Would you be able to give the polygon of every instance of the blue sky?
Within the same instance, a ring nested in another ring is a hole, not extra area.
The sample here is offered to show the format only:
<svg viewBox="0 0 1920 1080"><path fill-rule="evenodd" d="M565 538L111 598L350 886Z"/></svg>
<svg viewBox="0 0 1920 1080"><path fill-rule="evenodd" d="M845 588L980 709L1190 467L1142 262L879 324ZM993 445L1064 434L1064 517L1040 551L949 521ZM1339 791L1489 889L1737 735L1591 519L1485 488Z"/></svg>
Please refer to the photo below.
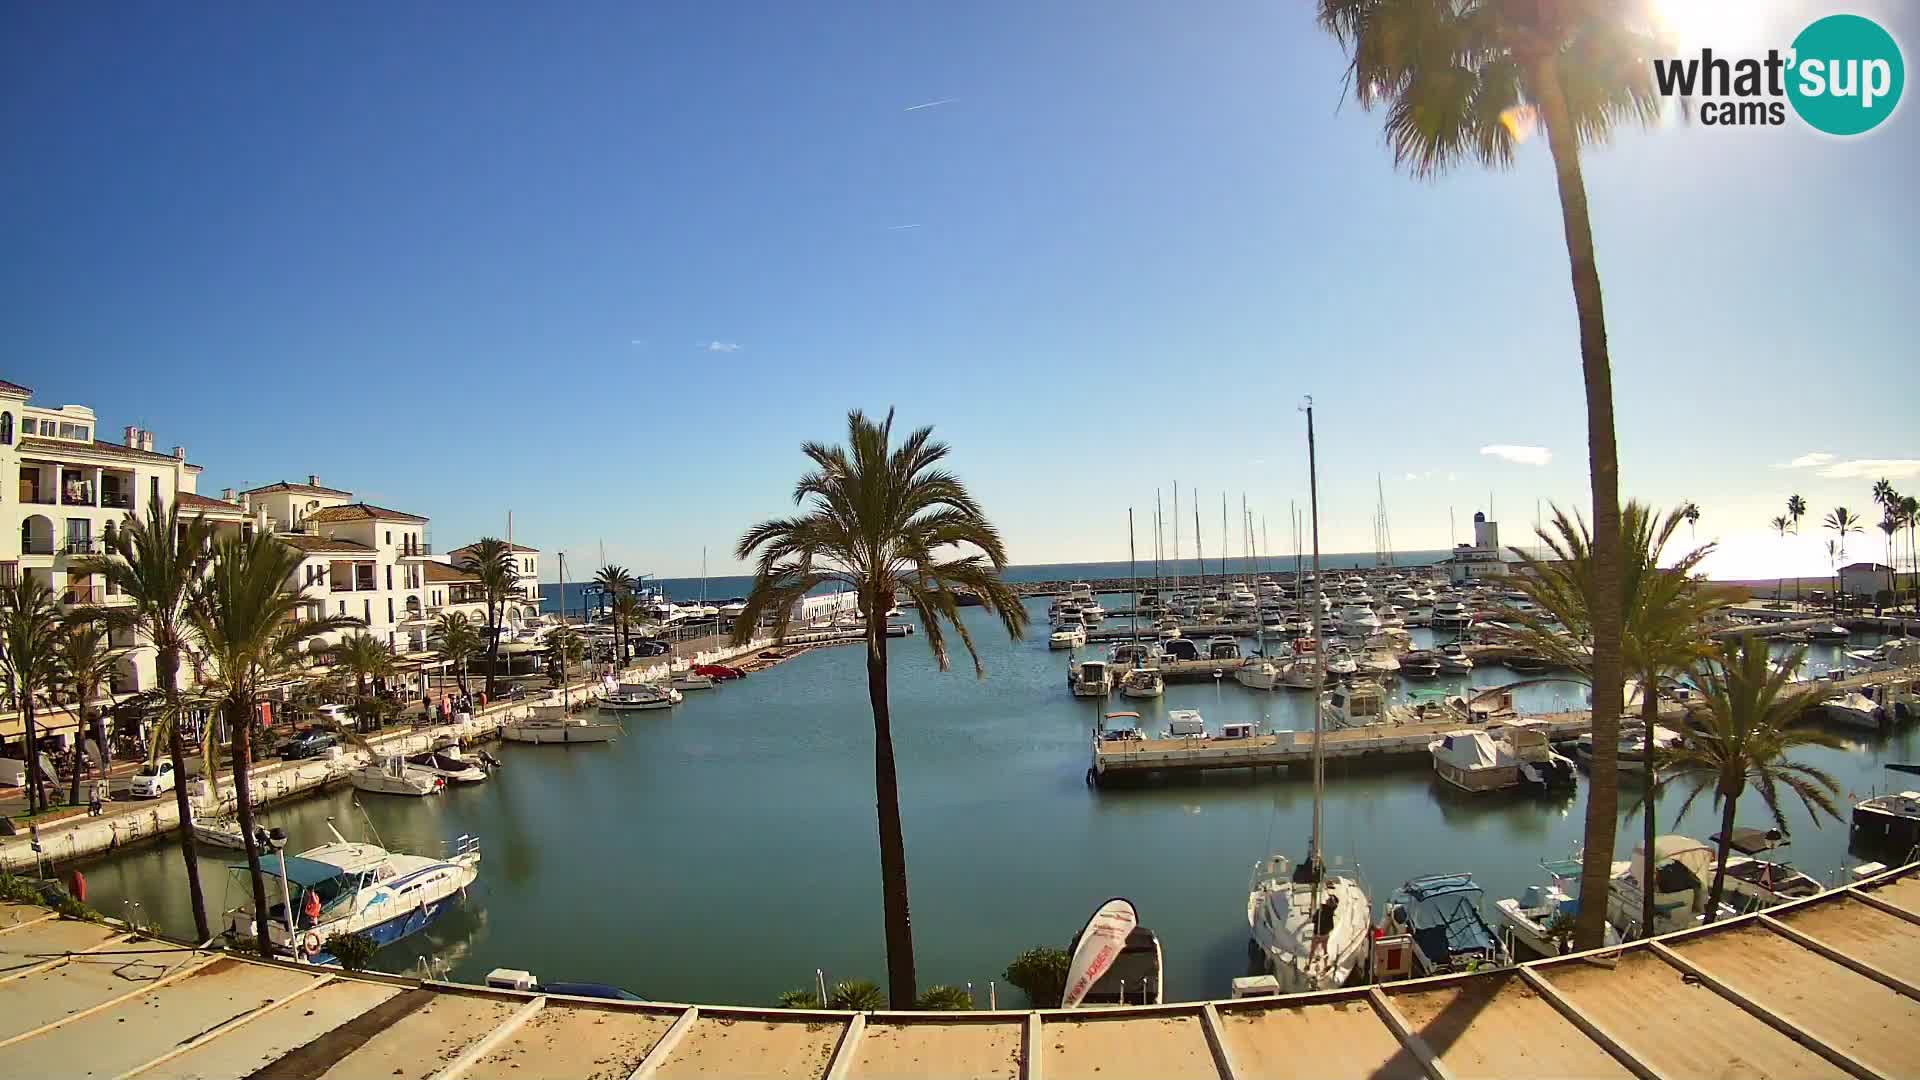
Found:
<svg viewBox="0 0 1920 1080"><path fill-rule="evenodd" d="M514 6L11 5L0 38L1 376L33 387L39 404L89 403L109 433L136 422L206 466L203 491L317 475L375 501L430 515L444 547L515 522L516 539L671 575L695 572L706 544L718 572L746 524L786 510L803 438L835 438L850 405L935 425L1022 562L1124 557L1126 507L1150 516L1155 488L1200 488L1217 544L1219 493L1246 494L1282 547L1288 501L1306 493L1300 395L1318 401L1324 548L1370 550L1376 474L1383 479L1397 547L1437 547L1490 498L1516 540L1541 500L1585 501L1584 400L1558 208L1544 142L1528 142L1515 169L1415 181L1393 169L1375 116L1339 102L1343 57L1301 3L568 4L536 15ZM1867 510L1870 462L1920 485L1920 437L1913 433L1917 116L1907 102L1877 133L1845 142L1789 127L1632 130L1585 159L1613 352L1624 491L1664 504L1694 498L1737 573L1772 573L1765 523L1789 492ZM1705 44L1780 46L1829 5L1699 2ZM1883 0L1851 7L1920 42L1913 7ZM1492 444L1546 449L1544 466L1482 454ZM1775 468L1810 453L1832 455L1822 466Z"/></svg>

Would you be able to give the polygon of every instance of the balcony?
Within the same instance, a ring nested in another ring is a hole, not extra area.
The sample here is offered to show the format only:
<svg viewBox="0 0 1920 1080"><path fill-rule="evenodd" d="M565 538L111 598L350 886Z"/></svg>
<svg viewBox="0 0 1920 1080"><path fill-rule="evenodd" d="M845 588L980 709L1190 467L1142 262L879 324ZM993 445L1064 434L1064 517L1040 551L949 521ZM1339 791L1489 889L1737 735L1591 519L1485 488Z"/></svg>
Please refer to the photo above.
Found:
<svg viewBox="0 0 1920 1080"><path fill-rule="evenodd" d="M433 552L431 541L415 541L400 546L398 553L399 557L420 557L431 556Z"/></svg>
<svg viewBox="0 0 1920 1080"><path fill-rule="evenodd" d="M19 572L19 564L15 561L0 562L0 586L12 586L17 584Z"/></svg>
<svg viewBox="0 0 1920 1080"><path fill-rule="evenodd" d="M62 545L62 554L73 556L85 556L105 554L107 549L103 540L87 537L83 538L70 538Z"/></svg>
<svg viewBox="0 0 1920 1080"><path fill-rule="evenodd" d="M93 507L97 505L93 498L90 490L83 487L64 492L60 500L61 505Z"/></svg>
<svg viewBox="0 0 1920 1080"><path fill-rule="evenodd" d="M104 600L103 590L97 586L88 584L86 585L70 585L61 592L60 603L64 605L97 605Z"/></svg>
<svg viewBox="0 0 1920 1080"><path fill-rule="evenodd" d="M22 555L33 555L50 556L54 554L55 546L53 540L49 537L23 537L21 547Z"/></svg>
<svg viewBox="0 0 1920 1080"><path fill-rule="evenodd" d="M133 498L131 493L108 490L102 490L100 502L101 507L124 509L131 510L133 506Z"/></svg>
<svg viewBox="0 0 1920 1080"><path fill-rule="evenodd" d="M24 504L47 505L55 505L55 500L50 492L46 492L24 486L20 488L18 501Z"/></svg>

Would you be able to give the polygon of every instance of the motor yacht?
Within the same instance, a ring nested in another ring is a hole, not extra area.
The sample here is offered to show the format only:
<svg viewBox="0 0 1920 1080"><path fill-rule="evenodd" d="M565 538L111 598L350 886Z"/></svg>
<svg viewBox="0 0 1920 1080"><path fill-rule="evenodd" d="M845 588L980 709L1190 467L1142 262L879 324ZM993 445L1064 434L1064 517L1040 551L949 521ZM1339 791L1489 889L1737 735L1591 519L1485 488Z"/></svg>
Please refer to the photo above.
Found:
<svg viewBox="0 0 1920 1080"><path fill-rule="evenodd" d="M267 879L269 937L272 943L318 965L336 962L325 946L334 936L363 933L380 948L422 931L462 900L476 879L480 856L478 841L467 835L452 843L448 858L434 858L393 851L373 844L348 842L329 824L335 842L283 857L264 856L260 866ZM233 937L254 937L257 926L250 885L242 890L247 899L232 912L227 931ZM318 901L319 917L311 920L305 915L310 895ZM228 867L241 880L250 873L245 863Z"/></svg>
<svg viewBox="0 0 1920 1080"><path fill-rule="evenodd" d="M1388 901L1381 931L1386 935L1407 935L1411 940L1417 975L1426 976L1509 966L1513 958L1482 913L1483 890L1475 884L1470 873L1425 876L1407 881Z"/></svg>
<svg viewBox="0 0 1920 1080"><path fill-rule="evenodd" d="M355 789L365 792L421 797L436 794L445 787L446 781L438 775L413 767L398 755L390 755L378 761L347 771L347 778Z"/></svg>
<svg viewBox="0 0 1920 1080"><path fill-rule="evenodd" d="M1350 602L1341 607L1338 618L1339 627L1345 633L1360 637L1374 633L1381 629L1383 623L1368 604L1359 602Z"/></svg>
<svg viewBox="0 0 1920 1080"><path fill-rule="evenodd" d="M1263 657L1256 656L1247 658L1233 671L1233 678L1242 685L1255 690L1272 690L1281 686L1282 674L1281 669L1270 660Z"/></svg>
<svg viewBox="0 0 1920 1080"><path fill-rule="evenodd" d="M1434 606L1431 622L1432 628L1436 630L1458 631L1468 628L1472 622L1472 614L1459 599L1450 597L1437 602Z"/></svg>
<svg viewBox="0 0 1920 1080"><path fill-rule="evenodd" d="M1421 680L1434 679L1439 676L1441 669L1440 655L1436 652L1428 650L1416 650L1400 658L1400 672L1405 678Z"/></svg>
<svg viewBox="0 0 1920 1080"><path fill-rule="evenodd" d="M450 746L439 750L424 752L408 756L405 761L410 768L438 777L450 784L471 784L485 781L489 774L482 762L465 757L458 747Z"/></svg>
<svg viewBox="0 0 1920 1080"><path fill-rule="evenodd" d="M1068 685L1074 697L1105 697L1112 691L1114 679L1106 661L1092 659L1084 660L1074 658L1068 664Z"/></svg>
<svg viewBox="0 0 1920 1080"><path fill-rule="evenodd" d="M1120 691L1123 697L1138 699L1149 699L1163 697L1165 686L1161 671L1156 667L1141 667L1128 670L1121 676Z"/></svg>
<svg viewBox="0 0 1920 1080"><path fill-rule="evenodd" d="M1560 955L1571 936L1571 928L1578 914L1582 862L1577 856L1567 859L1540 863L1549 878L1548 884L1528 886L1519 897L1499 899L1495 904L1496 916L1518 950L1521 946L1540 958ZM1611 922L1604 923L1604 945L1619 945L1620 935Z"/></svg>
<svg viewBox="0 0 1920 1080"><path fill-rule="evenodd" d="M1325 663L1325 670L1328 676L1340 679L1350 679L1358 673L1358 664L1348 648L1344 646L1334 646L1328 652Z"/></svg>
<svg viewBox="0 0 1920 1080"><path fill-rule="evenodd" d="M1470 674L1474 667L1474 662L1467 656L1463 647L1456 642L1450 642L1437 649L1437 661L1440 673L1446 675L1461 675Z"/></svg>
<svg viewBox="0 0 1920 1080"><path fill-rule="evenodd" d="M643 681L630 681L618 684L615 689L597 704L601 711L615 712L658 710L670 708L684 698L679 691Z"/></svg>

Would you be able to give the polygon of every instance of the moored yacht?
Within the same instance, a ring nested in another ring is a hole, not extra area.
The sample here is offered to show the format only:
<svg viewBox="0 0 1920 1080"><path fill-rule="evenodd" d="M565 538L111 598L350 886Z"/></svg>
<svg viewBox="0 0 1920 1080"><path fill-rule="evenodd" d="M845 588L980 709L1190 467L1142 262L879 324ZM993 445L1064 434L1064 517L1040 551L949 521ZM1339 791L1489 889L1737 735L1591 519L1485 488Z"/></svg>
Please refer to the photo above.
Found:
<svg viewBox="0 0 1920 1080"><path fill-rule="evenodd" d="M445 783L466 784L484 782L489 774L480 762L464 756L458 747L450 746L440 750L424 752L408 756L405 760L410 768L441 778Z"/></svg>
<svg viewBox="0 0 1920 1080"><path fill-rule="evenodd" d="M446 781L438 775L411 766L400 756L394 755L348 771L347 779L358 791L419 797L435 794L444 789Z"/></svg>
<svg viewBox="0 0 1920 1080"><path fill-rule="evenodd" d="M1157 667L1138 667L1126 671L1120 680L1120 693L1126 698L1144 699L1163 697L1165 685L1161 672Z"/></svg>
<svg viewBox="0 0 1920 1080"><path fill-rule="evenodd" d="M1451 597L1435 602L1431 619L1431 626L1436 630L1445 630L1456 631L1465 629L1472 623L1472 615L1458 598Z"/></svg>
<svg viewBox="0 0 1920 1080"><path fill-rule="evenodd" d="M1440 674L1453 675L1470 674L1474 667L1474 662L1466 654L1463 647L1456 642L1450 642L1437 649L1437 662Z"/></svg>
<svg viewBox="0 0 1920 1080"><path fill-rule="evenodd" d="M1511 955L1486 920L1481 909L1483 891L1467 873L1426 876L1409 880L1388 901L1382 929L1385 934L1405 934L1411 939L1417 975L1424 976L1507 966L1513 961Z"/></svg>
<svg viewBox="0 0 1920 1080"><path fill-rule="evenodd" d="M1107 662L1100 660L1082 660L1077 658L1070 661L1068 667L1068 681L1072 694L1076 697L1103 697L1109 694L1113 688L1113 677Z"/></svg>
<svg viewBox="0 0 1920 1080"><path fill-rule="evenodd" d="M477 840L462 836L446 860L391 851L372 844L347 842L329 823L335 842L284 857L269 857L261 858L261 869L268 878L269 934L272 943L317 964L333 963L335 958L325 951L325 943L334 936L363 932L381 947L423 930L461 900L476 877L480 856ZM232 913L227 933L235 937L253 937L257 927L250 886L243 890L248 899ZM306 917L310 895L320 912L317 920ZM228 869L244 878L249 867L239 863ZM290 920L287 909L289 900L297 918Z"/></svg>
<svg viewBox="0 0 1920 1080"><path fill-rule="evenodd" d="M667 709L683 699L679 691L642 681L632 681L619 683L615 689L598 703L598 708L603 711L617 712Z"/></svg>
<svg viewBox="0 0 1920 1080"><path fill-rule="evenodd" d="M1519 897L1499 899L1495 905L1497 916L1518 950L1521 946L1540 957L1559 956L1570 937L1572 924L1579 911L1579 897L1582 863L1577 856L1567 859L1540 863L1549 878L1549 884L1529 886ZM1604 945L1611 946L1620 943L1619 933L1610 921L1604 924Z"/></svg>

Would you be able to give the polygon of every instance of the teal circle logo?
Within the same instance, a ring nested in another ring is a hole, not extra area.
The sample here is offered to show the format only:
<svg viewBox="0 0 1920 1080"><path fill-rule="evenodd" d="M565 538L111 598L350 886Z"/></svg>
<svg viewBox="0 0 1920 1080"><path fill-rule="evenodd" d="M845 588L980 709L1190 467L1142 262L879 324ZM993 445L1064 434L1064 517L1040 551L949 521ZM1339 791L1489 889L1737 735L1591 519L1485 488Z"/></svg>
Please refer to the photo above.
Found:
<svg viewBox="0 0 1920 1080"><path fill-rule="evenodd" d="M1825 133L1844 137L1861 134L1881 124L1897 107L1904 85L1904 65L1900 49L1890 34L1874 21L1857 15L1839 14L1819 19L1806 27L1792 42L1793 60L1787 83L1787 95L1795 111L1808 124Z"/></svg>

